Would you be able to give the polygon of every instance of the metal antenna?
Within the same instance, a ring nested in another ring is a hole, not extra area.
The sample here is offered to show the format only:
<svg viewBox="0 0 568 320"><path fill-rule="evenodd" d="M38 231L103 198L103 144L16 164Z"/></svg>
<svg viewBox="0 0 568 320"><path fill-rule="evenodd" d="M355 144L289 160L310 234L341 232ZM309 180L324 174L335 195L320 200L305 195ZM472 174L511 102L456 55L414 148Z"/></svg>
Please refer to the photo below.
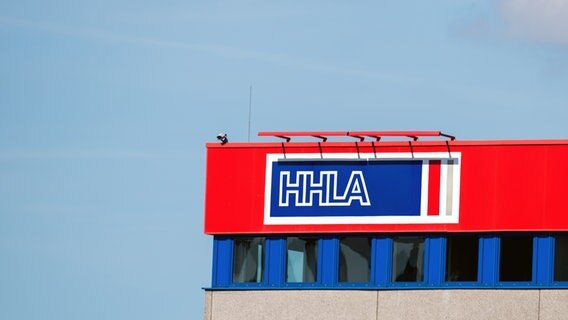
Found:
<svg viewBox="0 0 568 320"><path fill-rule="evenodd" d="M249 90L249 106L248 123L248 142L250 142L251 121L252 105L252 85L251 83Z"/></svg>

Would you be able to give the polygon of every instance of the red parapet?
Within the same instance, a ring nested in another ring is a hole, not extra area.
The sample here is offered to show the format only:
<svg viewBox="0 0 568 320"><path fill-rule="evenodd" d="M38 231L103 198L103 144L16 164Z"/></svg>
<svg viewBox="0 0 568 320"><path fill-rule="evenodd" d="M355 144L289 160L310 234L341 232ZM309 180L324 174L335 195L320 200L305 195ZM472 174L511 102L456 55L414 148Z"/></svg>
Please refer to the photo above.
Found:
<svg viewBox="0 0 568 320"><path fill-rule="evenodd" d="M289 234L410 232L498 232L519 231L568 232L568 202L566 198L566 182L568 178L568 140L493 140L489 141L459 141L451 143L426 141L411 144L407 141L392 143L384 141L381 148L376 148L375 142L361 143L326 142L325 147L314 143L291 143L290 147L283 148L282 143L257 143L207 144L205 208L205 232L209 234ZM443 204L449 206L448 198L443 202L440 195L448 194L448 188L441 188L451 178L459 182L459 197L455 199L459 218L451 223L375 223L347 222L334 224L266 222L267 188L272 178L268 171L271 158L278 159L283 153L290 159L303 159L304 164L311 164L305 160L314 159L313 165L332 165L328 162L315 162L316 159L345 159L350 155L355 159L377 161L381 159L412 159L417 154L416 161L423 161L424 172L428 172L428 177L421 180L428 189L424 193L424 219L437 219L448 212L441 209ZM310 137L317 136L328 137L380 136L387 136L384 131L356 131L327 134L323 132L272 132L259 134L265 136ZM451 155L461 167L449 175L447 157ZM437 137L435 133L404 131L402 136ZM402 131L392 132L399 136Z"/></svg>

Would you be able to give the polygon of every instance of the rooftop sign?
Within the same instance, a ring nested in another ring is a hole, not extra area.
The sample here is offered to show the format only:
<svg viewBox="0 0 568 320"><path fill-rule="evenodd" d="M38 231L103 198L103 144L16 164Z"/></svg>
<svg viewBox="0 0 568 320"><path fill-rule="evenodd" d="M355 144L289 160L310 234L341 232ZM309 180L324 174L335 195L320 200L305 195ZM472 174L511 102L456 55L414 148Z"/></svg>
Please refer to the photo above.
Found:
<svg viewBox="0 0 568 320"><path fill-rule="evenodd" d="M335 153L309 154L267 154L266 169L264 224L328 224L455 223L459 223L459 199L460 153L433 153L395 153L381 154Z"/></svg>

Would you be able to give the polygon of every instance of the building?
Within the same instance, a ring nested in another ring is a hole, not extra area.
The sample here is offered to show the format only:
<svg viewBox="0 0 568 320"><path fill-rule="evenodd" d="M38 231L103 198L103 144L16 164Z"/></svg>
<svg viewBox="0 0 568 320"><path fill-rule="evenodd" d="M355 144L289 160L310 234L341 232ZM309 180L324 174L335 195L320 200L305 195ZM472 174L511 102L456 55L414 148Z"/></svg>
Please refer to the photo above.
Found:
<svg viewBox="0 0 568 320"><path fill-rule="evenodd" d="M274 137L274 142L207 144L205 233L214 236L212 283L205 291L205 319L517 319L568 319L568 140L478 141L460 141L438 131L359 132L262 132L258 135Z"/></svg>

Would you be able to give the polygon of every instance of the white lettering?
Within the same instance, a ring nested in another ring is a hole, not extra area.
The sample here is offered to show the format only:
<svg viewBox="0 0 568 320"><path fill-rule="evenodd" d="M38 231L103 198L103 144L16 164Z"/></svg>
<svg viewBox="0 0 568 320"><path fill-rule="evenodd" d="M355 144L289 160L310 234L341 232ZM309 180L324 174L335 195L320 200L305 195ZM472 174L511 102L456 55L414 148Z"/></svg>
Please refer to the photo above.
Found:
<svg viewBox="0 0 568 320"><path fill-rule="evenodd" d="M290 206L291 198L294 198L294 206L303 206L310 207L314 205L314 199L317 195L319 206L350 206L353 201L358 201L361 206L370 206L371 204L368 194L364 176L362 171L352 171L346 186L339 192L337 179L338 171L321 171L317 181L313 171L297 171L295 175L295 181L292 181L291 171L280 171L279 192L279 207L285 207Z"/></svg>

